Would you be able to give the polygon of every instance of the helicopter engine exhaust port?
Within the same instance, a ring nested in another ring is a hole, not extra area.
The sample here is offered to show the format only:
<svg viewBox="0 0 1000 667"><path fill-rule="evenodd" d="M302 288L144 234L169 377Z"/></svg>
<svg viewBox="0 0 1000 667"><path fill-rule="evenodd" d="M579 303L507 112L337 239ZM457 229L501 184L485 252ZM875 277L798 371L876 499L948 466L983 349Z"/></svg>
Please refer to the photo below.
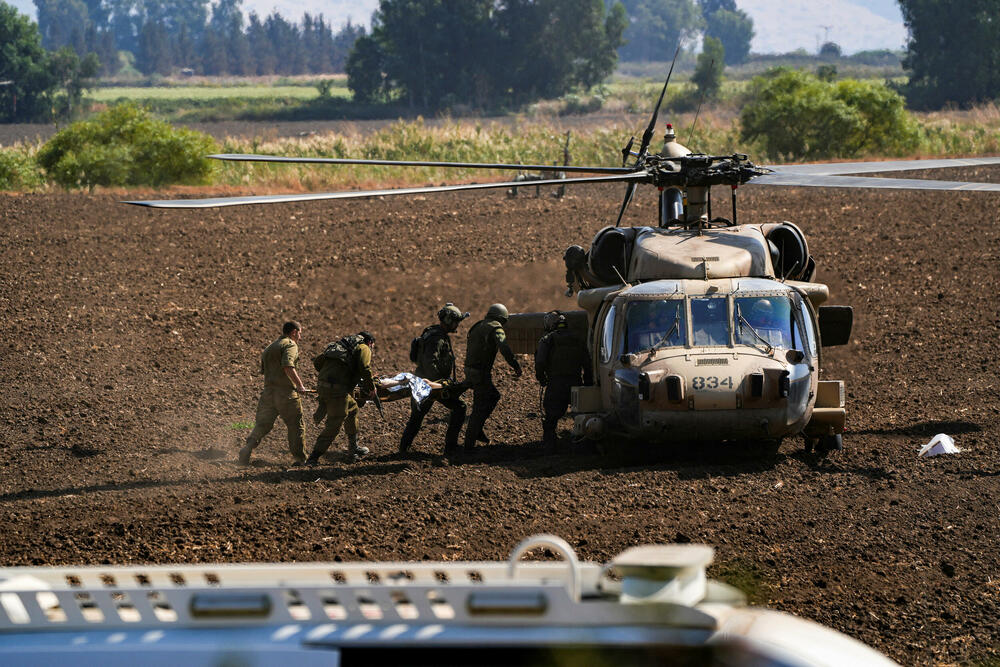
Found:
<svg viewBox="0 0 1000 667"><path fill-rule="evenodd" d="M809 282L815 270L815 262L809 253L806 238L802 231L794 224L786 221L781 223L764 226L764 232L770 249L775 276L781 280L799 280Z"/></svg>
<svg viewBox="0 0 1000 667"><path fill-rule="evenodd" d="M607 227L599 232L594 238L589 255L589 267L592 274L605 286L622 284L629 271L635 241L639 228L624 227L626 228Z"/></svg>

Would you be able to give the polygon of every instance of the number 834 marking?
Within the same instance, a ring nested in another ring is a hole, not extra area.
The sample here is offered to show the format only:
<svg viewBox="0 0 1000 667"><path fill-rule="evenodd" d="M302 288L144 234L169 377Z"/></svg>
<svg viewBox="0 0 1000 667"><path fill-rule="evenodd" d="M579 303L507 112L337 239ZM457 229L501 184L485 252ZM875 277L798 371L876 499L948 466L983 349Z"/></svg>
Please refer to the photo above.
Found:
<svg viewBox="0 0 1000 667"><path fill-rule="evenodd" d="M723 377L715 376L696 376L692 378L692 389L697 391L702 390L713 390L722 388L726 388L732 390L734 386L732 376Z"/></svg>

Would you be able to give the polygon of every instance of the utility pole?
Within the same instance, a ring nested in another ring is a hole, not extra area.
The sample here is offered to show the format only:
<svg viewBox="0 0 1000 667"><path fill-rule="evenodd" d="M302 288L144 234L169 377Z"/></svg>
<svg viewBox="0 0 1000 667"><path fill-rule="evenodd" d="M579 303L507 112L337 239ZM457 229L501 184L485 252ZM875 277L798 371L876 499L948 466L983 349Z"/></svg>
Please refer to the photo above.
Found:
<svg viewBox="0 0 1000 667"><path fill-rule="evenodd" d="M824 30L824 38L822 44L817 45L817 53L819 53L821 46L829 41L829 36L830 30L835 26L829 25L821 25L817 26ZM817 37L818 40L818 34Z"/></svg>

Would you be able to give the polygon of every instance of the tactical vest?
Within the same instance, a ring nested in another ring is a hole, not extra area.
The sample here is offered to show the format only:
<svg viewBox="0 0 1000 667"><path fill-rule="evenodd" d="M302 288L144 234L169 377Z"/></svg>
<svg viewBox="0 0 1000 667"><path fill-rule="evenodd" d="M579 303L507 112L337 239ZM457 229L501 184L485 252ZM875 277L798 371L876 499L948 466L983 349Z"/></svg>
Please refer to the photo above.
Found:
<svg viewBox="0 0 1000 667"><path fill-rule="evenodd" d="M496 329L502 330L502 324L495 320L481 320L471 327L468 337L465 366L469 368L484 370L492 369L497 352Z"/></svg>
<svg viewBox="0 0 1000 667"><path fill-rule="evenodd" d="M455 364L454 355L449 335L439 324L426 327L419 337L412 339L410 357L411 361L417 364L416 372L418 376L435 380L454 378ZM443 341L446 350L443 356L438 355L440 341Z"/></svg>
<svg viewBox="0 0 1000 667"><path fill-rule="evenodd" d="M546 341L550 347L545 370L549 377L568 377L579 378L587 361L586 350L580 339L572 332L566 329L558 329L543 336L543 345Z"/></svg>

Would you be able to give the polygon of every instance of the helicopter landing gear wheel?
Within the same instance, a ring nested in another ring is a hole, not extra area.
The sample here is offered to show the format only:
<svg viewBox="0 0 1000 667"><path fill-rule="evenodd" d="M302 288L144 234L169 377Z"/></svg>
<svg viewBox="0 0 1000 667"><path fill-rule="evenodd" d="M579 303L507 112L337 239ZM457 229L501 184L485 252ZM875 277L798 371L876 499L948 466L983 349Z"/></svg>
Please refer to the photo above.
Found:
<svg viewBox="0 0 1000 667"><path fill-rule="evenodd" d="M603 458L608 458L612 452L612 449L607 441L602 439L603 440L599 440L593 441L593 446L599 456Z"/></svg>
<svg viewBox="0 0 1000 667"><path fill-rule="evenodd" d="M816 449L819 454L824 455L832 451L839 451L843 450L843 442L841 433L834 435L829 435L821 437L817 446Z"/></svg>

